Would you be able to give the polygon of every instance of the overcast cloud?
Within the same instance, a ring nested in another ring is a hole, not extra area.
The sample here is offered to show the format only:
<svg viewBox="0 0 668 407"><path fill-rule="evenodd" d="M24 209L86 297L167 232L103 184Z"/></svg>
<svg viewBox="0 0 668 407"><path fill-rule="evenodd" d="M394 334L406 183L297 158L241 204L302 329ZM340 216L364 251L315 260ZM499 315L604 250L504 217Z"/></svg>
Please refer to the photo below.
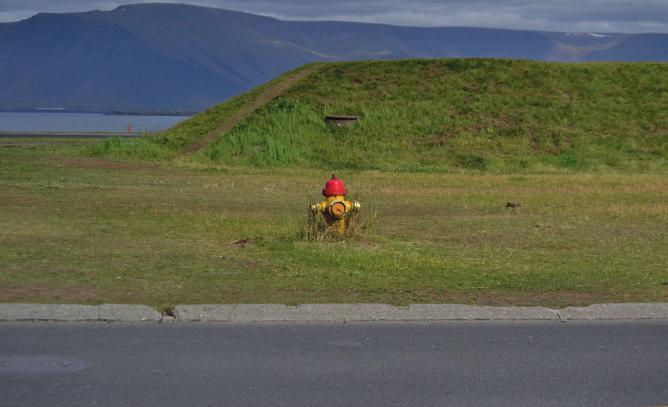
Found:
<svg viewBox="0 0 668 407"><path fill-rule="evenodd" d="M334 20L355 21L417 26L468 26L578 32L668 32L668 0L419 0L415 1L387 0L186 0L173 1L167 0L161 2L184 3L231 9L292 20ZM109 10L133 1L92 0L0 0L0 21L15 21L27 18L39 12L70 12L94 10Z"/></svg>

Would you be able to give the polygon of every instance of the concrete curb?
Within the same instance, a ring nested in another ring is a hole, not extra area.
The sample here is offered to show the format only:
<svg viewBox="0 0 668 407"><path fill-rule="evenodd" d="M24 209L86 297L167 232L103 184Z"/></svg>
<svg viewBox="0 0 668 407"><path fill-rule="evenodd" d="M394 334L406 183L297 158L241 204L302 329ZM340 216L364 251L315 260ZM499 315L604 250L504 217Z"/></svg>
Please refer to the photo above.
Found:
<svg viewBox="0 0 668 407"><path fill-rule="evenodd" d="M303 321L340 321L469 321L473 320L506 321L550 320L557 321L596 320L638 320L643 319L668 320L668 303L647 303L643 304L598 304L585 307L569 307L557 310L541 307L517 307L475 306L455 304L413 304L406 307L398 307L385 304L305 304L294 306L278 304L228 304L178 305L173 308L171 315L162 315L149 306L141 305L109 304L94 306L67 304L0 304L0 321L95 321L134 322L149 321L160 322L201 321L224 322Z"/></svg>
<svg viewBox="0 0 668 407"><path fill-rule="evenodd" d="M174 308L173 314L176 319L182 321L246 321L250 322L269 321L413 321L436 320L558 320L559 316L555 311L540 307L488 307L451 304L414 304L407 307L396 307L385 304L306 304L295 306L289 306L277 304L239 304L237 305L179 305Z"/></svg>
<svg viewBox="0 0 668 407"><path fill-rule="evenodd" d="M560 317L564 320L595 320L642 319L668 319L668 303L625 303L623 304L596 304L586 307L568 307L559 311Z"/></svg>
<svg viewBox="0 0 668 407"><path fill-rule="evenodd" d="M125 322L158 321L162 320L162 315L149 306L143 305L111 304L105 304L97 306L93 306L70 304L0 304L0 321L110 321Z"/></svg>

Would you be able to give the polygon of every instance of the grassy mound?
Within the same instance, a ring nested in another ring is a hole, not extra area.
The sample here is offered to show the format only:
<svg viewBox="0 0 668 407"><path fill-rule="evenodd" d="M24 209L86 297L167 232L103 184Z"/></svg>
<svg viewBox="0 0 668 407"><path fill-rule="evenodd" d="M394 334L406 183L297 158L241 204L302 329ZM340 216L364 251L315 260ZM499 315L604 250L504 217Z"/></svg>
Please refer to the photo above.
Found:
<svg viewBox="0 0 668 407"><path fill-rule="evenodd" d="M185 148L200 141L216 130L220 125L234 116L247 105L263 94L268 88L285 80L304 69L317 64L310 64L284 74L265 84L230 99L190 118L163 132L137 139L129 139L113 138L107 139L100 145L93 148L93 154L98 156L129 157L144 159L165 159L174 158L182 154Z"/></svg>
<svg viewBox="0 0 668 407"><path fill-rule="evenodd" d="M411 61L331 64L275 100L205 151L209 159L229 164L268 165L294 165L331 168L425 171L460 167L483 170L517 170L550 167L581 169L608 167L649 169L665 165L668 131L668 64L625 64L619 63L565 64L502 60L415 60ZM334 128L325 124L322 118L328 114L354 114L364 119L352 128Z"/></svg>
<svg viewBox="0 0 668 407"><path fill-rule="evenodd" d="M228 165L267 166L299 166L312 168L405 171L447 171L459 168L496 172L615 169L637 171L665 170L668 148L668 63L553 63L484 59L448 59L342 63L328 64L257 111L199 154L199 159ZM216 107L178 126L152 141L174 151L203 136L250 99L260 94L260 88ZM329 114L351 114L364 116L354 127L331 127L322 119Z"/></svg>

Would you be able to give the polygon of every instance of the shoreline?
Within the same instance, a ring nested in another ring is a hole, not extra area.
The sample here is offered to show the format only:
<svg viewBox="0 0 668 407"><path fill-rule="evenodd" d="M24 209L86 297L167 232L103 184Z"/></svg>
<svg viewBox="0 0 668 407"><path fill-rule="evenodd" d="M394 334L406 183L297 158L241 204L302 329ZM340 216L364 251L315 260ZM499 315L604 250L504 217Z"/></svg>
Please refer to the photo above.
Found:
<svg viewBox="0 0 668 407"><path fill-rule="evenodd" d="M5 138L82 138L110 138L114 137L131 138L136 138L140 137L145 133L135 132L87 132L66 131L50 132L36 132L30 131L26 132L18 131L0 131L0 139Z"/></svg>
<svg viewBox="0 0 668 407"><path fill-rule="evenodd" d="M185 117L195 116L199 112L172 112L168 111L158 112L160 111L153 112L149 111L145 112L119 111L101 111L103 112L91 111L61 110L56 109L39 109L35 110L0 110L0 113L25 113L29 114L33 113L40 114L89 114L111 116L162 116Z"/></svg>

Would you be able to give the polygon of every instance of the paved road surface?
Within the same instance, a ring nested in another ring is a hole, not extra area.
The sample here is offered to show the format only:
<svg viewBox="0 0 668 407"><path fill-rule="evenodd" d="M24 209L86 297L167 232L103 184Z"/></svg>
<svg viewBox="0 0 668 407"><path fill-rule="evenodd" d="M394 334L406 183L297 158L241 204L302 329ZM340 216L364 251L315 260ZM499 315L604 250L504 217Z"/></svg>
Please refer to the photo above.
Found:
<svg viewBox="0 0 668 407"><path fill-rule="evenodd" d="M371 406L477 406L647 406L668 405L668 321L650 322L520 322L377 323L319 324L314 323L220 324L188 323L163 324L47 323L0 323L0 406Z"/></svg>

